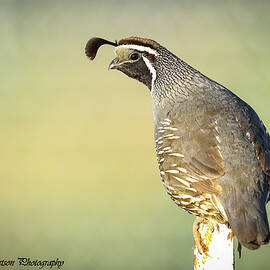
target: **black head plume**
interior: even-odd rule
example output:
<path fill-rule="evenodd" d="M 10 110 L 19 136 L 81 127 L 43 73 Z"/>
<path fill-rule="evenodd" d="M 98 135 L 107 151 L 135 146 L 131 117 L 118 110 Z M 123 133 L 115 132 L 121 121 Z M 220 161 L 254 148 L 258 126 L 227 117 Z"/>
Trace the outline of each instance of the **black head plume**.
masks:
<path fill-rule="evenodd" d="M 85 54 L 92 60 L 94 59 L 100 46 L 105 45 L 103 44 L 108 44 L 114 46 L 118 46 L 117 42 L 112 42 L 101 38 L 95 37 L 93 38 L 91 38 L 87 43 L 85 49 Z"/>

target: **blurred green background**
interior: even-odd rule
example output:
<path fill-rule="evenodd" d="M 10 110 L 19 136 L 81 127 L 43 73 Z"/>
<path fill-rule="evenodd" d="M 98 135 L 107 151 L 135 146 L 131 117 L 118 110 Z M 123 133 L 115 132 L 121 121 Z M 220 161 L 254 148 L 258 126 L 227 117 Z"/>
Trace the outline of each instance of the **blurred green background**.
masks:
<path fill-rule="evenodd" d="M 98 36 L 113 40 L 133 35 L 151 38 L 159 42 L 199 70 L 232 90 L 251 105 L 258 113 L 269 129 L 270 127 L 269 91 L 270 87 L 269 65 L 270 59 L 270 1 L 109 1 L 78 1 L 0 0 L 0 119 L 1 123 L 0 138 L 0 217 L 0 259 L 14 259 L 25 256 L 34 259 L 60 259 L 66 261 L 62 269 L 130 269 L 191 269 L 193 262 L 192 217 L 176 206 L 165 193 L 159 176 L 154 148 L 152 115 L 150 94 L 146 87 L 116 71 L 108 71 L 107 66 L 114 56 L 112 46 L 103 46 L 94 62 L 90 62 L 84 55 L 84 47 L 89 37 Z M 255 251 L 244 250 L 242 260 L 236 259 L 237 269 L 269 269 L 270 245 Z M 23 269 L 17 266 L 11 269 Z"/>

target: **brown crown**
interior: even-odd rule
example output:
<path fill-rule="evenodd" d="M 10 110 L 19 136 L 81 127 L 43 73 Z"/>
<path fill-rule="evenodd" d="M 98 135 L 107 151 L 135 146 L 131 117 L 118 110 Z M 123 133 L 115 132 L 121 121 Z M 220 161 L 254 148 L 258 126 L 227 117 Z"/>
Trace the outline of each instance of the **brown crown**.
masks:
<path fill-rule="evenodd" d="M 137 45 L 149 47 L 153 49 L 157 49 L 160 45 L 156 42 L 150 39 L 141 38 L 137 37 L 127 37 L 129 38 L 124 38 L 119 41 L 118 44 L 119 45 Z"/>

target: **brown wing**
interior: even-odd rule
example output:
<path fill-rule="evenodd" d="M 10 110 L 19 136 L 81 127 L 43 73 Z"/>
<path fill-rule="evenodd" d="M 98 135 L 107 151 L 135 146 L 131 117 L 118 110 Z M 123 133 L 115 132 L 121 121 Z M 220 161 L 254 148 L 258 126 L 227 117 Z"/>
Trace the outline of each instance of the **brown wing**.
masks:
<path fill-rule="evenodd" d="M 217 196 L 221 193 L 221 188 L 216 179 L 224 175 L 224 162 L 220 150 L 220 142 L 215 112 L 211 112 L 202 113 L 195 117 L 193 113 L 187 112 L 185 116 L 183 112 L 180 118 L 163 119 L 159 124 L 156 133 L 157 153 L 163 182 L 174 201 L 190 213 L 201 216 L 211 216 L 222 222 L 225 215 L 222 206 L 220 206 Z"/>
<path fill-rule="evenodd" d="M 215 180 L 223 175 L 224 175 L 224 162 L 220 150 L 220 142 L 216 119 L 215 118 L 213 112 L 211 112 L 213 117 L 209 117 L 210 113 L 208 112 L 200 117 L 195 117 L 191 114 L 182 115 L 181 119 L 184 119 L 184 121 L 173 120 L 161 121 L 161 127 L 157 130 L 162 134 L 158 135 L 162 138 L 162 144 L 157 144 L 158 150 L 162 148 L 168 151 L 163 153 L 159 151 L 161 160 L 163 160 L 161 156 L 166 157 L 166 162 L 163 163 L 161 167 L 164 171 L 172 169 L 171 164 L 176 164 L 180 171 L 181 177 L 187 178 L 195 188 L 199 192 L 215 193 L 216 194 L 220 193 L 220 188 Z"/>
<path fill-rule="evenodd" d="M 190 125 L 189 130 L 182 135 L 182 148 L 185 153 L 184 164 L 187 170 L 187 174 L 199 181 L 196 183 L 196 187 L 200 192 L 218 193 L 221 191 L 217 184 L 214 180 L 224 175 L 224 161 L 220 152 L 220 141 L 218 131 L 216 125 L 216 120 L 207 116 L 203 119 L 196 119 L 192 121 Z M 192 148 L 189 146 L 192 145 Z M 190 151 L 187 150 L 190 148 Z"/>

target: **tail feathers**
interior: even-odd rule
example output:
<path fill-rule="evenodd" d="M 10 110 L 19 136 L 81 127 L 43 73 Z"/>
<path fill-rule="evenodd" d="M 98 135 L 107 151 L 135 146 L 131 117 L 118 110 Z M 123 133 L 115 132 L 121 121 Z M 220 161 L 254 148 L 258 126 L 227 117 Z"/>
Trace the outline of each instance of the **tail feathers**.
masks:
<path fill-rule="evenodd" d="M 235 236 L 237 237 L 240 244 L 247 248 L 252 250 L 257 249 L 262 245 L 267 244 L 270 240 L 270 236 L 269 227 L 265 205 L 266 201 L 266 194 L 252 194 L 245 189 L 240 192 L 233 189 L 229 200 L 223 200 L 224 207 L 228 218 L 229 223 Z"/>
<path fill-rule="evenodd" d="M 242 211 L 242 213 L 237 217 L 232 218 L 232 217 L 229 218 L 229 222 L 231 226 L 232 230 L 237 238 L 240 244 L 251 250 L 258 249 L 260 246 L 268 243 L 270 239 L 269 227 L 266 214 L 265 207 L 262 212 L 254 215 L 246 211 Z"/>

